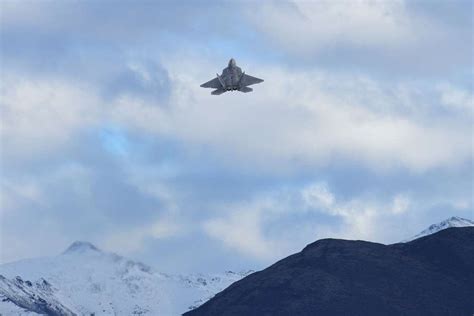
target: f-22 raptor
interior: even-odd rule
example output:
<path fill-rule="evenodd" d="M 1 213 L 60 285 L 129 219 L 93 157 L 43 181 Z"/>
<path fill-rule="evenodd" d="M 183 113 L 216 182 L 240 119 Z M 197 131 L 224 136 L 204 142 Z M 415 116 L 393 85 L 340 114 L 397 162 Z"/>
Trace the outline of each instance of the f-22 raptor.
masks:
<path fill-rule="evenodd" d="M 212 95 L 219 95 L 225 92 L 230 91 L 238 91 L 246 93 L 254 90 L 248 86 L 259 83 L 263 82 L 264 80 L 254 77 L 248 75 L 242 72 L 241 68 L 237 67 L 235 60 L 232 58 L 229 62 L 227 67 L 223 70 L 221 75 L 217 74 L 216 73 L 217 77 L 199 86 L 206 88 L 210 88 L 217 89 L 211 92 Z"/>

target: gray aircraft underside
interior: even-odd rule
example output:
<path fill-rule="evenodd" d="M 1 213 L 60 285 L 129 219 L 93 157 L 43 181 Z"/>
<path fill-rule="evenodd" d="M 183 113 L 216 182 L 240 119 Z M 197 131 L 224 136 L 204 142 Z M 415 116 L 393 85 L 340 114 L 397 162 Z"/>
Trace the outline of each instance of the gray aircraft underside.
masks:
<path fill-rule="evenodd" d="M 227 67 L 223 70 L 221 75 L 217 74 L 217 77 L 201 85 L 201 87 L 207 88 L 211 88 L 216 89 L 210 93 L 214 95 L 219 95 L 225 92 L 230 91 L 238 91 L 246 93 L 254 90 L 248 86 L 259 83 L 263 82 L 264 80 L 254 77 L 248 75 L 242 72 L 241 68 L 237 67 L 234 59 L 232 58 L 229 62 Z"/>

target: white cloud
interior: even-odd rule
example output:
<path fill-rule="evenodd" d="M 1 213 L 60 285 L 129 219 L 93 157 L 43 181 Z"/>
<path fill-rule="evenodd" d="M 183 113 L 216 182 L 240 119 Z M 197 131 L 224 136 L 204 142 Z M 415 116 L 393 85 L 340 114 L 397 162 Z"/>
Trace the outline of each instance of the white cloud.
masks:
<path fill-rule="evenodd" d="M 401 46 L 412 45 L 419 37 L 420 28 L 422 24 L 413 19 L 407 11 L 403 1 L 362 1 L 291 1 L 292 5 L 284 4 L 277 2 L 267 3 L 259 10 L 249 10 L 248 15 L 255 25 L 269 35 L 277 42 L 281 43 L 283 48 L 295 52 L 300 52 L 306 54 L 314 53 L 324 49 L 337 47 L 339 45 L 352 45 L 358 47 L 366 47 L 384 49 L 391 49 Z"/>
<path fill-rule="evenodd" d="M 305 187 L 302 191 L 302 197 L 306 204 L 310 208 L 330 208 L 335 203 L 335 198 L 333 194 L 332 194 L 324 183 L 316 183 Z"/>
<path fill-rule="evenodd" d="M 165 239 L 183 235 L 189 232 L 189 230 L 183 222 L 178 218 L 168 215 L 161 216 L 148 225 L 137 226 L 127 230 L 119 230 L 108 233 L 102 242 L 104 248 L 119 253 L 128 254 L 140 251 L 144 249 L 146 239 Z"/>
<path fill-rule="evenodd" d="M 203 225 L 205 232 L 210 236 L 221 241 L 227 246 L 236 250 L 245 255 L 248 255 L 262 260 L 274 258 L 278 254 L 281 249 L 277 248 L 273 242 L 265 237 L 262 231 L 261 209 L 252 209 L 252 206 L 247 206 L 240 210 L 235 210 L 231 211 L 230 216 L 226 218 L 217 218 L 206 221 Z"/>
<path fill-rule="evenodd" d="M 126 130 L 172 139 L 184 144 L 192 157 L 193 148 L 204 147 L 220 161 L 233 167 L 274 174 L 292 172 L 300 169 L 322 167 L 338 160 L 354 162 L 377 171 L 392 171 L 402 167 L 419 173 L 436 168 L 451 168 L 471 159 L 471 122 L 460 121 L 452 117 L 440 117 L 432 121 L 423 119 L 423 113 L 433 96 L 440 96 L 439 104 L 448 100 L 466 101 L 465 97 L 442 97 L 431 90 L 421 91 L 402 83 L 394 90 L 403 92 L 401 97 L 367 77 L 344 75 L 333 75 L 313 70 L 291 71 L 269 67 L 249 67 L 255 75 L 265 74 L 265 83 L 257 86 L 252 94 L 229 93 L 219 97 L 209 95 L 209 91 L 200 88 L 198 78 L 208 79 L 208 68 L 189 66 L 199 64 L 194 60 L 186 59 L 179 62 L 171 60 L 168 64 L 173 88 L 169 102 L 171 107 L 161 107 L 137 96 L 125 95 L 109 103 L 100 98 L 98 89 L 66 81 L 33 79 L 7 82 L 2 91 L 2 146 L 12 155 L 34 159 L 43 152 L 50 154 L 61 150 L 75 134 L 97 125 L 103 120 L 117 125 Z M 330 236 L 350 238 L 385 239 L 382 225 L 376 225 L 380 220 L 409 213 L 412 203 L 408 197 L 402 194 L 384 202 L 356 199 L 346 202 L 339 200 L 324 183 L 314 183 L 297 194 L 302 210 L 310 208 L 320 213 L 338 217 L 346 224 L 342 227 L 331 227 L 312 222 L 301 224 L 298 230 L 288 229 L 295 237 L 284 240 L 269 235 L 267 222 L 276 221 L 284 217 L 291 203 L 282 195 L 264 203 L 260 200 L 238 207 L 240 211 L 228 210 L 229 215 L 210 219 L 204 226 L 206 233 L 215 238 L 222 238 L 225 244 L 251 256 L 266 258 L 278 256 L 317 238 Z M 144 225 L 139 225 L 124 232 L 110 232 L 103 243 L 113 250 L 125 247 L 130 251 L 140 250 L 146 238 L 166 238 L 184 233 L 189 229 L 173 221 L 160 221 Z M 180 211 L 179 197 L 162 180 L 174 176 L 172 170 L 163 171 L 129 165 L 127 182 L 138 190 L 163 202 L 169 212 Z M 5 200 L 10 206 L 28 196 L 38 198 L 38 192 L 26 182 L 25 190 L 19 192 L 22 198 L 12 198 L 10 194 Z M 80 187 L 71 186 L 75 196 L 87 196 L 87 175 L 79 174 L 84 179 Z M 455 106 L 452 111 L 465 111 L 465 107 Z M 418 100 L 420 105 L 417 111 L 412 110 L 418 104 L 413 100 Z M 153 178 L 160 173 L 160 182 Z"/>
<path fill-rule="evenodd" d="M 44 196 L 39 186 L 35 183 L 19 181 L 13 182 L 5 180 L 1 182 L 0 201 L 0 217 L 7 212 L 11 212 L 19 208 L 18 203 L 19 200 L 23 200 L 32 201 L 36 204 L 42 204 Z"/>
<path fill-rule="evenodd" d="M 296 188 L 283 190 L 279 189 L 260 195 L 249 201 L 222 206 L 226 209 L 215 213 L 214 217 L 203 222 L 203 230 L 211 237 L 221 242 L 227 247 L 247 256 L 266 262 L 270 262 L 292 253 L 299 251 L 307 244 L 322 238 L 337 238 L 363 240 L 386 243 L 397 242 L 416 232 L 416 227 L 420 226 L 419 219 L 420 214 L 440 205 L 452 205 L 464 213 L 468 212 L 464 205 L 459 205 L 457 200 L 447 196 L 433 200 L 413 197 L 403 192 L 381 197 L 371 194 L 367 194 L 345 199 L 337 196 L 325 182 L 315 182 Z M 429 219 L 421 225 L 428 225 L 436 220 Z M 332 221 L 327 222 L 327 216 L 333 217 Z"/>
<path fill-rule="evenodd" d="M 460 123 L 452 118 L 438 118 L 432 121 L 426 118 L 433 107 L 428 106 L 436 92 L 431 90 L 421 91 L 401 83 L 395 91 L 386 88 L 381 84 L 360 76 L 336 75 L 311 70 L 297 71 L 262 67 L 250 68 L 255 75 L 263 74 L 267 80 L 248 95 L 233 93 L 217 97 L 208 95 L 209 91 L 200 88 L 198 78 L 206 78 L 210 75 L 204 69 L 186 64 L 199 65 L 191 60 L 169 64 L 174 89 L 171 98 L 172 107 L 168 109 L 159 108 L 135 99 L 122 99 L 113 114 L 116 120 L 135 129 L 172 137 L 192 146 L 207 146 L 224 161 L 228 160 L 233 165 L 242 165 L 267 170 L 284 172 L 304 166 L 322 166 L 339 159 L 355 161 L 375 170 L 389 170 L 400 167 L 422 172 L 433 168 L 457 165 L 470 159 L 470 122 Z M 418 108 L 413 104 L 418 101 Z"/>
<path fill-rule="evenodd" d="M 472 92 L 465 89 L 459 88 L 450 84 L 445 83 L 438 85 L 438 89 L 441 95 L 441 103 L 449 109 L 454 108 L 454 110 L 458 110 L 465 111 L 471 118 L 474 113 L 474 96 Z"/>
<path fill-rule="evenodd" d="M 15 177 L 5 177 L 0 183 L 2 188 L 0 196 L 2 201 L 6 201 L 7 204 L 3 204 L 0 214 L 9 212 L 13 213 L 21 210 L 22 204 L 29 203 L 34 206 L 36 212 L 41 212 L 51 206 L 51 202 L 49 198 L 53 194 L 47 190 L 58 183 L 67 183 L 69 192 L 79 197 L 84 200 L 88 200 L 92 195 L 90 191 L 91 170 L 81 165 L 73 163 L 65 163 L 56 166 L 44 173 L 33 175 L 22 174 Z"/>
<path fill-rule="evenodd" d="M 57 198 L 59 192 L 67 186 L 68 197 L 72 201 L 73 197 L 87 206 L 91 196 L 89 183 L 90 177 L 90 170 L 74 163 L 64 163 L 34 175 L 23 172 L 13 177 L 5 177 L 1 179 L 0 203 L 0 263 L 26 258 L 50 255 L 55 255 L 66 247 L 71 238 L 77 237 L 74 232 L 65 228 L 69 223 L 65 224 L 62 220 L 68 212 L 72 212 L 73 221 L 79 222 L 86 217 L 92 222 L 100 222 L 102 214 L 89 215 L 74 213 L 74 203 L 61 203 Z M 86 231 L 90 227 L 83 227 L 80 229 Z M 81 209 L 85 214 L 87 210 Z M 66 231 L 69 235 L 65 236 Z"/>
<path fill-rule="evenodd" d="M 29 79 L 19 76 L 5 76 L 0 98 L 0 111 L 2 118 L 0 129 L 0 137 L 5 154 L 23 158 L 36 155 L 46 154 L 59 148 L 72 139 L 74 134 L 98 123 L 100 119 L 103 104 L 100 102 L 95 90 L 76 82 L 67 82 L 63 80 L 47 79 Z"/>
<path fill-rule="evenodd" d="M 199 87 L 199 78 L 208 79 L 209 72 L 205 65 L 189 59 L 180 60 L 168 59 L 167 63 L 172 81 L 169 107 L 162 107 L 145 98 L 131 95 L 124 95 L 112 101 L 101 98 L 99 89 L 75 82 L 18 78 L 6 80 L 2 93 L 1 111 L 2 121 L 0 132 L 3 148 L 8 155 L 26 157 L 60 149 L 79 132 L 84 131 L 105 121 L 141 133 L 153 134 L 181 141 L 191 150 L 195 146 L 207 146 L 224 162 L 271 172 L 288 172 L 304 166 L 320 167 L 337 160 L 351 160 L 376 170 L 389 170 L 400 167 L 419 172 L 440 167 L 459 165 L 472 157 L 471 127 L 472 117 L 461 122 L 451 117 L 438 117 L 434 120 L 426 119 L 433 97 L 439 96 L 437 103 L 452 106 L 452 111 L 464 112 L 472 106 L 472 95 L 445 84 L 441 95 L 435 90 L 412 88 L 410 83 L 399 83 L 396 89 L 391 90 L 367 77 L 356 75 L 335 75 L 314 70 L 292 71 L 270 67 L 249 67 L 253 74 L 265 77 L 266 81 L 256 87 L 252 94 L 231 93 L 217 97 L 209 95 L 209 91 Z"/>
<path fill-rule="evenodd" d="M 266 2 L 256 10 L 252 7 L 247 7 L 247 17 L 253 28 L 259 31 L 265 43 L 277 51 L 279 56 L 285 56 L 294 63 L 297 58 L 306 64 L 310 63 L 319 67 L 338 71 L 348 69 L 384 74 L 388 77 L 399 77 L 412 78 L 422 74 L 445 76 L 449 72 L 464 69 L 472 62 L 472 37 L 466 15 L 460 13 L 462 6 L 458 3 L 432 4 L 401 0 L 384 1 L 380 0 L 342 0 L 338 1 L 322 0 L 316 1 L 295 0 L 284 2 L 278 1 Z M 441 16 L 440 9 L 445 5 L 451 9 Z M 440 11 L 432 10 L 435 6 Z"/>
<path fill-rule="evenodd" d="M 394 197 L 392 211 L 394 214 L 402 214 L 408 211 L 410 204 L 410 199 L 405 195 L 404 195 L 401 194 Z"/>
<path fill-rule="evenodd" d="M 348 200 L 338 199 L 325 182 L 314 182 L 297 189 L 285 190 L 276 190 L 260 196 L 251 201 L 227 206 L 223 215 L 217 215 L 203 223 L 203 229 L 210 236 L 220 241 L 228 247 L 248 256 L 265 261 L 270 261 L 300 250 L 307 244 L 321 238 L 334 238 L 357 239 L 382 242 L 391 241 L 403 238 L 400 231 L 395 229 L 393 223 L 400 223 L 404 214 L 412 210 L 412 200 L 402 193 L 383 199 L 379 199 L 371 196 L 353 198 Z M 328 224 L 319 220 L 326 215 L 339 219 L 339 224 Z M 276 231 L 273 227 L 280 227 Z"/>
<path fill-rule="evenodd" d="M 426 211 L 443 205 L 467 214 L 472 207 L 472 194 L 466 194 L 466 176 L 456 174 L 472 161 L 472 93 L 449 80 L 472 65 L 469 43 L 472 30 L 447 23 L 452 15 L 440 23 L 431 15 L 420 16 L 402 1 L 294 1 L 292 12 L 280 2 L 266 2 L 259 11 L 247 3 L 242 5 L 253 10 L 244 18 L 239 8 L 218 7 L 201 14 L 185 6 L 168 9 L 189 19 L 174 20 L 168 11 L 146 5 L 132 12 L 124 5 L 110 11 L 110 22 L 98 29 L 100 7 L 85 3 L 71 6 L 56 3 L 49 5 L 3 1 L 5 39 L 16 39 L 5 52 L 7 60 L 0 95 L 0 132 L 2 167 L 6 176 L 1 183 L 2 246 L 1 261 L 55 253 L 70 241 L 85 236 L 119 253 L 142 251 L 148 240 L 174 238 L 200 230 L 237 252 L 266 261 L 301 249 L 307 243 L 323 237 L 359 238 L 390 242 L 408 237 L 401 233 L 415 217 L 423 225 L 432 214 Z M 244 183 L 261 181 L 264 188 L 299 183 L 327 167 L 330 175 L 348 167 L 380 176 L 386 172 L 406 185 L 404 192 L 391 192 L 399 182 L 379 189 L 388 196 L 377 197 L 369 193 L 378 190 L 370 180 L 364 181 L 360 195 L 343 198 L 337 183 L 316 182 L 299 188 L 263 193 L 259 183 L 255 192 L 238 195 L 250 200 L 237 202 L 228 179 L 242 175 Z M 199 87 L 226 63 L 215 59 L 231 50 L 241 56 L 237 61 L 248 73 L 266 79 L 249 94 L 229 93 L 216 97 Z M 77 148 L 94 139 L 96 128 L 113 126 L 130 139 L 130 153 L 121 157 L 100 152 L 103 148 L 78 153 Z M 426 78 L 403 81 L 389 71 L 409 64 L 407 75 L 418 78 L 413 66 L 427 62 L 430 73 Z M 165 147 L 168 163 L 155 155 L 155 140 L 178 147 L 179 155 Z M 211 182 L 197 167 L 215 162 L 219 173 Z M 372 77 L 363 74 L 378 58 L 382 76 Z M 266 54 L 273 49 L 267 61 L 258 63 L 242 59 L 253 54 Z M 247 25 L 249 17 L 258 31 L 244 34 L 234 21 Z M 203 197 L 189 189 L 195 182 L 212 192 Z M 436 67 L 447 67 L 453 71 L 431 76 Z M 248 39 L 259 41 L 254 50 L 239 54 L 249 47 Z M 223 196 L 212 196 L 215 185 L 222 185 Z M 196 21 L 206 29 L 209 33 L 195 32 Z M 336 68 L 332 63 L 339 64 L 338 73 L 318 70 Z M 306 56 L 316 68 L 298 60 Z M 267 46 L 266 34 L 278 45 Z M 352 69 L 367 59 L 356 75 Z M 159 207 L 161 216 L 154 216 L 153 207 Z M 215 203 L 229 202 L 216 211 Z M 434 189 L 434 195 L 419 191 Z M 287 64 L 307 67 L 285 68 Z M 207 19 L 214 12 L 218 19 Z M 223 23 L 232 28 L 216 27 Z"/>

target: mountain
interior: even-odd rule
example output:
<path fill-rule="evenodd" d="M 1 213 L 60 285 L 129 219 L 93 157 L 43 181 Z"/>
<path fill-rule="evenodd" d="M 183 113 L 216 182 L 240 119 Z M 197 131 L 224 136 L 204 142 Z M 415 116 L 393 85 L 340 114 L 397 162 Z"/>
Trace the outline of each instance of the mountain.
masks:
<path fill-rule="evenodd" d="M 408 315 L 472 315 L 474 311 L 474 227 L 469 227 L 445 229 L 433 234 L 405 243 L 386 245 L 371 242 L 330 239 L 319 240 L 307 246 L 300 252 L 292 255 L 259 272 L 254 273 L 236 282 L 213 298 L 196 309 L 184 314 L 188 316 L 272 315 Z"/>
<path fill-rule="evenodd" d="M 182 275 L 171 275 L 158 272 L 142 263 L 130 260 L 116 254 L 104 252 L 89 242 L 73 242 L 60 256 L 31 259 L 0 265 L 0 315 L 35 315 L 39 314 L 58 315 L 158 315 L 178 315 L 199 306 L 224 289 L 252 272 L 228 272 L 211 275 L 200 274 Z M 453 217 L 431 226 L 411 239 L 415 241 L 387 246 L 368 242 L 327 239 L 311 244 L 301 252 L 279 262 L 266 270 L 254 274 L 241 281 L 247 286 L 247 280 L 257 280 L 266 291 L 269 304 L 277 306 L 272 295 L 294 295 L 293 299 L 287 301 L 288 306 L 304 306 L 304 286 L 314 286 L 307 290 L 315 296 L 309 301 L 328 303 L 341 300 L 341 308 L 355 300 L 352 296 L 365 299 L 369 307 L 372 299 L 375 304 L 385 304 L 369 296 L 373 287 L 386 286 L 385 291 L 393 298 L 384 300 L 388 303 L 394 300 L 402 301 L 405 297 L 394 295 L 389 291 L 405 291 L 417 298 L 417 294 L 403 288 L 426 268 L 418 262 L 425 250 L 425 245 L 418 250 L 414 245 L 424 245 L 421 241 L 433 234 L 450 227 L 474 226 L 474 222 L 460 217 Z M 452 257 L 451 250 L 428 244 L 436 254 Z M 215 298 L 219 303 L 222 296 L 229 300 L 228 291 L 233 294 L 241 286 L 233 285 Z M 263 292 L 250 286 L 248 294 L 255 295 L 255 299 L 262 299 Z M 389 279 L 398 273 L 403 273 L 399 284 L 390 285 Z M 427 275 L 439 277 L 433 270 L 436 266 L 428 263 Z M 301 266 L 297 267 L 286 266 L 286 262 L 298 259 Z M 363 276 L 381 281 L 381 284 L 370 284 Z M 271 273 L 273 266 L 282 269 L 281 275 Z M 443 290 L 446 282 L 441 274 L 439 286 Z M 425 261 L 443 262 L 434 255 Z M 363 295 L 358 292 L 362 286 L 367 286 Z M 409 251 L 403 247 L 417 250 L 408 256 Z M 243 308 L 247 303 L 239 301 L 239 308 Z M 472 279 L 472 270 L 465 276 Z M 437 300 L 445 298 L 432 294 Z M 450 280 L 459 285 L 457 278 Z M 400 267 L 396 268 L 394 262 L 399 262 Z M 424 285 L 431 279 L 426 276 Z M 288 294 L 287 286 L 294 291 Z M 252 315 L 250 310 L 241 313 Z M 212 299 L 209 306 L 215 306 Z M 454 262 L 447 262 L 446 267 Z M 311 264 L 312 271 L 306 264 Z M 209 308 L 206 303 L 202 308 Z M 268 272 L 271 277 L 266 279 Z M 241 315 L 237 312 L 231 315 Z"/>
<path fill-rule="evenodd" d="M 455 216 L 452 217 L 447 219 L 436 224 L 433 224 L 429 226 L 429 227 L 418 234 L 410 238 L 403 241 L 401 242 L 407 242 L 429 235 L 433 234 L 442 230 L 445 229 L 452 227 L 474 227 L 474 221 L 467 219 Z"/>
<path fill-rule="evenodd" d="M 37 313 L 55 316 L 67 316 L 76 315 L 69 308 L 59 301 L 55 294 L 55 290 L 51 286 L 46 280 L 42 279 L 35 282 L 25 281 L 20 277 L 18 276 L 11 280 L 8 279 L 0 275 L 0 293 L 4 296 L 2 300 L 4 305 L 10 305 L 2 309 L 6 315 L 17 314 L 22 314 L 22 309 L 29 311 L 33 311 Z M 6 303 L 15 301 L 14 306 Z"/>
<path fill-rule="evenodd" d="M 116 254 L 104 252 L 88 242 L 75 242 L 59 256 L 31 259 L 0 265 L 0 315 L 31 315 L 35 314 L 66 315 L 178 315 L 201 304 L 235 281 L 240 279 L 250 272 L 237 273 L 229 271 L 221 274 L 209 275 L 200 274 L 182 275 L 171 275 L 158 272 L 142 263 L 130 260 Z"/>

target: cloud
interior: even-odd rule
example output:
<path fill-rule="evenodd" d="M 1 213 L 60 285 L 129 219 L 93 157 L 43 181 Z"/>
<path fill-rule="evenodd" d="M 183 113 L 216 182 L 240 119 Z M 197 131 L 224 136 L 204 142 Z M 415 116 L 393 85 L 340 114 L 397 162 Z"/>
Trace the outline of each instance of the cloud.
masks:
<path fill-rule="evenodd" d="M 401 74 L 411 77 L 415 74 L 439 74 L 453 68 L 462 69 L 462 65 L 470 61 L 472 50 L 469 30 L 469 17 L 461 12 L 463 7 L 468 7 L 468 3 L 453 2 L 446 6 L 444 14 L 429 8 L 434 7 L 439 9 L 442 5 L 432 6 L 426 1 L 413 2 L 400 0 L 394 1 L 371 1 L 367 0 L 351 1 L 302 1 L 297 0 L 288 2 L 268 2 L 258 10 L 250 9 L 246 11 L 249 19 L 256 28 L 266 35 L 272 45 L 278 50 L 325 68 L 348 69 L 373 70 L 382 75 L 397 76 Z M 416 58 L 422 54 L 425 58 Z"/>
<path fill-rule="evenodd" d="M 115 71 L 109 79 L 110 81 L 106 83 L 103 92 L 105 96 L 111 99 L 127 95 L 131 95 L 137 98 L 145 99 L 152 103 L 160 105 L 166 104 L 169 93 L 171 89 L 170 82 L 167 71 L 157 62 L 149 60 L 137 60 L 119 68 L 119 71 Z"/>
<path fill-rule="evenodd" d="M 454 86 L 451 84 L 445 84 L 447 83 L 438 85 L 439 91 L 441 95 L 441 103 L 449 109 L 453 109 L 458 111 L 465 115 L 467 114 L 471 119 L 474 112 L 474 96 L 472 92 L 465 89 Z"/>
<path fill-rule="evenodd" d="M 409 209 L 410 205 L 410 199 L 406 196 L 402 194 L 401 194 L 397 196 L 396 195 L 393 201 L 392 212 L 392 213 L 397 214 L 402 214 L 406 212 Z"/>
<path fill-rule="evenodd" d="M 459 124 L 458 120 L 451 118 L 428 120 L 434 108 L 441 109 L 443 100 L 435 99 L 437 92 L 429 89 L 421 92 L 417 87 L 411 88 L 409 84 L 401 82 L 397 90 L 389 89 L 369 78 L 333 75 L 316 71 L 288 71 L 259 67 L 255 70 L 269 79 L 250 98 L 245 95 L 224 96 L 219 99 L 206 95 L 198 87 L 197 79 L 191 82 L 178 76 L 188 67 L 184 66 L 170 70 L 174 88 L 170 99 L 175 106 L 169 110 L 155 109 L 140 101 L 132 99 L 121 100 L 114 115 L 116 120 L 131 127 L 160 135 L 171 135 L 181 141 L 194 146 L 208 146 L 224 159 L 231 159 L 234 165 L 238 160 L 243 165 L 257 165 L 261 168 L 297 168 L 301 166 L 324 166 L 335 160 L 352 160 L 378 170 L 389 170 L 401 167 L 422 172 L 433 168 L 460 164 L 470 158 L 470 139 L 467 132 L 470 128 L 470 121 Z"/>
<path fill-rule="evenodd" d="M 109 60 L 99 63 L 93 51 L 85 52 L 90 58 L 85 64 L 82 59 L 65 63 L 70 65 L 78 63 L 84 67 L 64 68 L 64 73 L 55 78 L 29 79 L 19 83 L 17 77 L 6 83 L 2 93 L 5 122 L 1 132 L 7 152 L 26 150 L 37 151 L 48 146 L 65 143 L 78 132 L 102 124 L 114 124 L 126 130 L 152 134 L 181 142 L 190 148 L 208 146 L 216 156 L 244 166 L 284 170 L 325 166 L 331 162 L 349 159 L 378 170 L 391 170 L 400 167 L 421 172 L 435 168 L 461 164 L 470 158 L 469 119 L 460 124 L 457 118 L 437 118 L 431 121 L 433 108 L 444 108 L 453 113 L 470 107 L 472 96 L 449 81 L 437 83 L 442 93 L 413 81 L 379 82 L 369 75 L 333 73 L 312 68 L 294 69 L 255 64 L 247 66 L 268 80 L 251 95 L 234 95 L 230 101 L 225 95 L 218 99 L 207 95 L 198 85 L 209 76 L 209 69 L 216 65 L 185 50 L 161 53 L 162 63 L 134 52 L 127 54 L 120 50 Z M 356 42 L 366 37 L 369 43 L 397 43 L 398 36 L 388 37 L 386 33 L 402 34 L 400 41 L 414 32 L 403 30 L 412 24 L 393 22 L 412 18 L 409 7 L 402 1 L 389 3 L 361 1 L 347 5 L 332 2 L 308 3 L 295 2 L 290 13 L 275 3 L 265 5 L 263 11 L 305 23 L 317 23 L 306 29 L 314 31 L 315 39 L 323 35 L 333 39 L 342 34 L 353 34 Z M 69 11 L 71 7 L 52 4 L 52 10 L 31 10 L 43 18 L 30 20 L 33 25 L 40 24 L 48 35 L 58 31 L 51 17 Z M 129 21 L 129 12 L 120 6 L 110 12 L 112 24 Z M 84 10 L 81 14 L 95 21 L 98 17 L 91 13 L 91 7 L 75 4 Z M 7 32 L 16 29 L 21 19 L 6 20 Z M 144 17 L 144 26 L 149 23 L 146 7 L 140 6 L 136 11 Z M 16 6 L 10 3 L 6 6 L 14 12 L 23 12 L 21 5 Z M 60 22 L 75 29 L 77 25 L 63 18 Z M 333 16 L 344 16 L 330 23 L 323 23 L 325 19 L 333 20 Z M 144 27 L 133 31 L 146 33 L 150 28 Z M 16 76 L 25 76 L 29 73 L 17 72 Z M 320 24 L 325 25 L 330 31 L 320 28 Z M 31 95 L 32 100 L 26 100 L 23 96 Z M 38 133 L 37 124 L 44 127 Z M 50 124 L 58 120 L 64 124 Z M 173 9 L 188 11 L 178 6 Z M 277 27 L 281 23 L 269 23 Z"/>
<path fill-rule="evenodd" d="M 38 228 L 50 227 L 52 232 L 40 238 L 37 229 L 21 236 L 24 247 L 8 250 L 3 260 L 28 256 L 26 240 L 36 239 L 35 245 L 55 239 L 55 249 L 62 249 L 71 241 L 87 237 L 111 250 L 136 254 L 149 251 L 147 245 L 198 234 L 191 223 L 196 223 L 209 238 L 222 241 L 224 250 L 236 250 L 236 255 L 265 263 L 298 250 L 307 243 L 324 236 L 395 241 L 404 237 L 402 221 L 393 218 L 409 218 L 417 205 L 422 205 L 416 213 L 429 217 L 429 209 L 445 204 L 456 210 L 459 205 L 469 206 L 464 193 L 445 193 L 456 202 L 439 201 L 416 204 L 410 194 L 431 182 L 429 175 L 440 170 L 461 170 L 471 160 L 470 141 L 471 118 L 459 119 L 466 110 L 464 106 L 446 106 L 450 99 L 465 103 L 466 97 L 444 97 L 440 90 L 401 81 L 392 89 L 368 76 L 329 73 L 310 69 L 291 70 L 262 65 L 247 65 L 254 75 L 264 74 L 265 84 L 259 85 L 252 95 L 231 94 L 216 98 L 199 88 L 200 78 L 208 79 L 210 62 L 199 63 L 194 58 L 180 59 L 164 58 L 161 73 L 166 84 L 156 87 L 166 98 L 149 98 L 148 90 L 116 88 L 113 96 L 103 94 L 115 72 L 90 85 L 80 79 L 23 77 L 13 74 L 4 86 L 2 104 L 6 124 L 2 125 L 2 145 L 5 150 L 4 164 L 10 166 L 2 191 L 10 208 L 2 221 L 12 227 L 2 242 L 8 243 L 25 229 L 26 219 L 42 218 Z M 373 198 L 378 185 L 368 181 L 345 200 L 322 181 L 301 187 L 301 182 L 314 181 L 327 168 L 337 170 L 348 165 L 363 172 L 389 178 L 401 172 L 405 177 L 403 190 L 387 186 L 380 199 Z M 125 68 L 137 72 L 137 78 L 146 78 L 148 73 L 155 73 L 155 63 L 138 62 L 142 68 Z M 287 183 L 299 183 L 291 192 L 277 191 Z M 427 177 L 415 185 L 410 183 L 412 173 Z M 382 222 L 396 223 L 396 228 L 388 229 Z M 337 188 L 345 185 L 340 180 L 330 183 Z M 220 215 L 216 216 L 217 205 L 222 206 Z M 162 219 L 167 214 L 173 215 L 170 221 Z M 453 183 L 459 183 L 459 177 L 454 177 Z"/>
<path fill-rule="evenodd" d="M 361 1 L 345 2 L 323 1 L 316 2 L 292 1 L 291 6 L 278 3 L 268 3 L 258 12 L 252 10 L 256 25 L 275 38 L 275 40 L 283 42 L 287 49 L 309 53 L 313 53 L 328 47 L 332 47 L 342 44 L 348 44 L 358 46 L 372 46 L 385 49 L 402 45 L 411 45 L 416 38 L 412 31 L 413 24 L 402 1 Z M 303 36 L 293 36 L 299 33 Z"/>
<path fill-rule="evenodd" d="M 134 227 L 131 229 L 112 232 L 101 241 L 105 248 L 120 253 L 130 255 L 144 250 L 145 240 L 150 238 L 161 241 L 173 237 L 186 235 L 188 229 L 186 228 L 184 223 L 179 221 L 179 218 L 173 218 L 169 215 L 159 217 L 152 223 L 144 226 Z"/>
<path fill-rule="evenodd" d="M 261 259 L 270 259 L 274 257 L 277 250 L 276 245 L 269 240 L 264 235 L 263 236 L 260 209 L 244 208 L 245 209 L 235 211 L 225 210 L 232 213 L 228 218 L 217 218 L 206 221 L 203 225 L 204 231 L 210 236 L 223 242 L 226 246 L 236 250 L 244 254 Z"/>
<path fill-rule="evenodd" d="M 326 237 L 360 238 L 391 242 L 406 238 L 431 223 L 452 215 L 469 216 L 472 209 L 472 96 L 471 51 L 472 15 L 460 5 L 402 2 L 303 3 L 266 2 L 258 11 L 252 3 L 190 5 L 142 3 L 132 8 L 125 3 L 27 3 L 3 1 L 1 25 L 3 78 L 0 98 L 1 184 L 1 261 L 58 253 L 75 239 L 87 239 L 111 250 L 172 267 L 185 267 L 189 270 L 220 268 L 226 264 L 249 268 L 299 250 L 309 242 Z M 216 98 L 198 86 L 222 68 L 231 56 L 250 74 L 266 79 L 250 94 L 228 93 Z"/>
<path fill-rule="evenodd" d="M 302 193 L 302 196 L 305 203 L 309 208 L 329 208 L 335 203 L 335 198 L 333 194 L 328 190 L 327 185 L 320 183 L 316 183 L 305 188 Z"/>
<path fill-rule="evenodd" d="M 434 206 L 457 202 L 442 198 L 434 203 L 403 192 L 399 192 L 389 196 L 379 197 L 372 193 L 346 199 L 337 196 L 325 182 L 312 182 L 299 187 L 269 191 L 249 201 L 229 205 L 209 219 L 203 222 L 203 230 L 211 237 L 243 255 L 265 262 L 272 262 L 287 254 L 299 251 L 307 244 L 321 238 L 335 238 L 367 240 L 376 242 L 389 243 L 397 242 L 416 232 L 416 219 L 419 214 L 425 212 L 430 213 Z M 452 205 L 460 211 L 458 206 Z"/>
<path fill-rule="evenodd" d="M 207 235 L 223 243 L 227 247 L 236 251 L 243 255 L 265 262 L 271 262 L 291 252 L 298 251 L 306 244 L 318 238 L 326 237 L 331 234 L 335 236 L 341 236 L 341 232 L 323 224 L 318 223 L 317 216 L 327 213 L 331 216 L 346 216 L 349 212 L 337 205 L 333 195 L 324 183 L 313 183 L 302 188 L 288 189 L 279 189 L 267 192 L 256 197 L 252 201 L 242 202 L 236 202 L 230 205 L 225 205 L 220 212 L 216 211 L 214 216 L 202 222 L 202 228 Z M 346 224 L 352 227 L 353 223 Z"/>
<path fill-rule="evenodd" d="M 73 139 L 74 135 L 82 130 L 93 127 L 99 123 L 101 115 L 101 102 L 97 95 L 89 93 L 87 85 L 72 84 L 61 80 L 31 80 L 24 77 L 11 77 L 5 75 L 1 95 L 0 109 L 2 117 L 2 123 L 0 129 L 1 142 L 6 155 L 11 155 L 15 158 L 45 154 L 62 146 Z"/>

